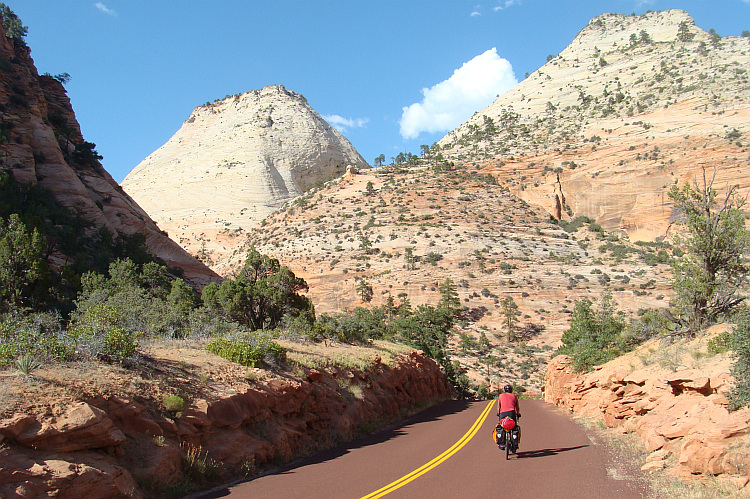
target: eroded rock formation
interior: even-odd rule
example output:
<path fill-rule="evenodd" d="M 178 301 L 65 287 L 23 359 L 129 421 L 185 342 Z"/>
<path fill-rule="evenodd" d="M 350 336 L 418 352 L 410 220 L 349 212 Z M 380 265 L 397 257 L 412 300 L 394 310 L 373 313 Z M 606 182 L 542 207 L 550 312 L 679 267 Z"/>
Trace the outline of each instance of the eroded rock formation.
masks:
<path fill-rule="evenodd" d="M 196 108 L 170 140 L 133 169 L 123 182 L 124 189 L 163 227 L 184 247 L 222 273 L 227 259 L 231 257 L 242 233 L 258 225 L 261 220 L 288 201 L 304 193 L 317 184 L 341 176 L 350 165 L 356 168 L 367 167 L 367 163 L 344 137 L 320 117 L 309 105 L 303 96 L 276 85 L 230 97 Z"/>
<path fill-rule="evenodd" d="M 750 38 L 713 35 L 701 30 L 684 10 L 671 10 L 634 16 L 607 13 L 592 19 L 566 48 L 504 95 L 439 141 L 440 153 L 456 162 L 485 164 L 509 190 L 529 203 L 544 207 L 552 216 L 565 218 L 583 215 L 594 219 L 606 229 L 626 232 L 632 240 L 652 241 L 669 235 L 672 211 L 667 193 L 672 184 L 690 181 L 706 167 L 711 174 L 716 166 L 718 191 L 737 183 L 745 194 L 750 188 L 748 161 L 748 137 L 750 133 L 750 82 L 746 69 L 750 64 Z"/>
<path fill-rule="evenodd" d="M 28 48 L 7 37 L 0 25 L 0 121 L 3 139 L 0 143 L 0 165 L 19 182 L 42 186 L 50 190 L 59 202 L 77 212 L 94 225 L 88 229 L 92 233 L 104 227 L 114 234 L 143 234 L 150 251 L 164 260 L 168 265 L 182 268 L 187 279 L 199 286 L 218 279 L 217 275 L 186 252 L 164 234 L 143 209 L 128 196 L 104 169 L 92 150 L 93 144 L 85 143 L 65 89 L 61 83 L 48 75 L 38 75 Z"/>
<path fill-rule="evenodd" d="M 729 412 L 728 395 L 733 381 L 729 373 L 730 360 L 726 354 L 711 356 L 706 350 L 706 338 L 658 350 L 654 341 L 645 344 L 636 351 L 597 368 L 592 373 L 574 374 L 569 356 L 558 356 L 549 363 L 545 388 L 545 400 L 578 415 L 600 418 L 607 426 L 638 434 L 649 454 L 643 470 L 669 469 L 675 474 L 686 477 L 699 475 L 710 476 L 722 475 L 743 489 L 750 479 L 750 454 L 747 450 L 750 443 L 750 408 Z M 720 325 L 711 335 L 721 330 Z"/>
<path fill-rule="evenodd" d="M 183 457 L 189 447 L 217 462 L 230 472 L 251 472 L 269 463 L 282 462 L 318 449 L 322 449 L 356 435 L 362 425 L 398 420 L 408 408 L 428 404 L 451 397 L 452 391 L 435 362 L 418 351 L 413 351 L 387 366 L 376 357 L 369 371 L 344 370 L 335 368 L 306 369 L 303 378 L 273 377 L 263 382 L 245 382 L 242 389 L 194 400 L 180 413 L 155 413 L 137 400 L 120 395 L 95 395 L 62 407 L 52 401 L 35 414 L 19 414 L 0 421 L 0 497 L 41 497 L 53 492 L 59 497 L 147 497 L 138 484 L 149 484 L 157 489 L 168 487 L 184 478 Z"/>

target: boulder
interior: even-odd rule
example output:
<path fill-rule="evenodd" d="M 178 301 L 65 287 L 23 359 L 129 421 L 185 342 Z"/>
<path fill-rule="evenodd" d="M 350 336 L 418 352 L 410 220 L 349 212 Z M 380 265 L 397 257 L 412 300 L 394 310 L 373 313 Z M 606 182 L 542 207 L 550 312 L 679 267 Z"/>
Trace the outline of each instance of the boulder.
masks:
<path fill-rule="evenodd" d="M 80 450 L 106 448 L 120 445 L 124 443 L 126 438 L 122 431 L 117 428 L 105 412 L 84 402 L 73 405 L 60 419 L 52 418 L 34 424 L 28 427 L 14 438 L 18 442 L 29 447 L 60 452 L 68 452 Z"/>

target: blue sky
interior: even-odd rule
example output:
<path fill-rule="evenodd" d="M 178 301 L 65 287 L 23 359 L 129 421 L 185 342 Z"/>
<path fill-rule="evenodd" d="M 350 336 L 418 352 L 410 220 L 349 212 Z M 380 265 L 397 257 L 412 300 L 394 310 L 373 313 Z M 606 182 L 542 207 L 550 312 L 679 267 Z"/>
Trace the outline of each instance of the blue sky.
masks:
<path fill-rule="evenodd" d="M 420 144 L 432 144 L 474 112 L 488 105 L 494 97 L 544 64 L 547 55 L 561 52 L 592 17 L 606 12 L 633 13 L 680 8 L 690 12 L 699 27 L 733 37 L 750 28 L 750 0 L 431 0 L 262 0 L 5 0 L 29 28 L 27 39 L 39 73 L 69 73 L 72 79 L 66 86 L 86 140 L 96 143 L 105 167 L 119 183 L 145 157 L 167 141 L 197 105 L 230 95 L 277 84 L 304 95 L 313 108 L 341 130 L 370 164 L 381 153 L 390 158 L 405 150 L 418 154 Z"/>

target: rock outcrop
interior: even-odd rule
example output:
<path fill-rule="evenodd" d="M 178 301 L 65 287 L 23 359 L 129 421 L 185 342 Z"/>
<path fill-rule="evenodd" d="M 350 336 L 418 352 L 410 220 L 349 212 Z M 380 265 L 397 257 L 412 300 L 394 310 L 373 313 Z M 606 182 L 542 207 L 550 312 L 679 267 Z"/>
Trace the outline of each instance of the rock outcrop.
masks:
<path fill-rule="evenodd" d="M 0 120 L 3 139 L 0 143 L 0 165 L 19 182 L 41 186 L 50 190 L 59 202 L 77 212 L 94 225 L 89 229 L 92 233 L 104 227 L 114 234 L 143 234 L 150 251 L 164 260 L 168 265 L 182 268 L 187 279 L 198 287 L 219 279 L 217 275 L 168 238 L 149 217 L 120 187 L 104 169 L 98 160 L 92 144 L 85 142 L 63 85 L 49 75 L 38 75 L 28 48 L 7 37 L 0 26 Z"/>
<path fill-rule="evenodd" d="M 262 219 L 291 199 L 328 180 L 341 176 L 349 166 L 360 168 L 369 166 L 345 138 L 321 118 L 309 105 L 303 96 L 276 85 L 238 95 L 197 107 L 170 140 L 133 169 L 123 182 L 124 189 L 163 227 L 181 244 L 221 273 L 226 260 L 231 256 L 242 233 L 258 225 Z"/>
<path fill-rule="evenodd" d="M 668 469 L 682 477 L 722 475 L 743 488 L 750 479 L 750 408 L 729 412 L 728 395 L 733 381 L 729 373 L 730 360 L 726 354 L 712 355 L 706 351 L 706 338 L 659 348 L 653 341 L 641 346 L 634 352 L 596 368 L 592 373 L 574 374 L 569 356 L 558 356 L 549 363 L 545 387 L 545 400 L 579 415 L 600 418 L 607 426 L 638 434 L 649 454 L 643 470 Z M 726 326 L 717 326 L 709 336 L 724 330 Z"/>
<path fill-rule="evenodd" d="M 327 447 L 356 435 L 361 427 L 400 419 L 409 408 L 420 407 L 451 397 L 453 393 L 435 362 L 418 351 L 412 351 L 386 364 L 376 355 L 369 370 L 364 371 L 333 368 L 305 369 L 302 377 L 274 376 L 261 382 L 245 381 L 233 389 L 220 394 L 208 387 L 204 398 L 196 397 L 180 413 L 156 412 L 137 400 L 121 394 L 94 394 L 63 407 L 53 401 L 33 414 L 19 414 L 0 421 L 0 497 L 41 497 L 54 492 L 56 497 L 150 497 L 181 481 L 192 471 L 182 463 L 186 452 L 221 465 L 228 478 L 234 473 L 249 473 L 269 464 L 281 462 Z M 218 358 L 215 364 L 229 364 Z M 145 491 L 141 488 L 145 483 L 150 489 Z"/>
<path fill-rule="evenodd" d="M 632 240 L 654 241 L 668 235 L 672 219 L 671 203 L 666 194 L 672 185 L 692 180 L 705 166 L 710 174 L 717 168 L 716 186 L 720 192 L 728 185 L 738 184 L 744 194 L 749 191 L 748 144 L 750 137 L 750 37 L 719 37 L 695 27 L 693 19 L 681 9 L 634 16 L 611 14 L 600 15 L 583 28 L 569 46 L 528 77 L 437 143 L 441 154 L 459 163 L 479 163 L 487 167 L 515 194 L 531 204 L 542 206 L 557 219 L 583 215 L 594 219 L 606 229 L 626 232 Z"/>

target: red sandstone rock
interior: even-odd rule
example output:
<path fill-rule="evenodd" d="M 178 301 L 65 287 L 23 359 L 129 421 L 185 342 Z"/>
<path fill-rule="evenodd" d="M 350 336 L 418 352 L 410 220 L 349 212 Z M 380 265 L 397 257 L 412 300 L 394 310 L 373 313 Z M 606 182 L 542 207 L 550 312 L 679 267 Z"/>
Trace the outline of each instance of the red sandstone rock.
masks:
<path fill-rule="evenodd" d="M 393 367 L 382 365 L 371 372 L 341 371 L 339 378 L 359 389 L 347 394 L 333 377 L 322 377 L 316 383 L 278 377 L 242 392 L 211 400 L 196 399 L 174 420 L 151 414 L 141 405 L 127 399 L 101 397 L 72 405 L 59 417 L 45 416 L 20 415 L 0 421 L 0 433 L 12 446 L 0 449 L 0 497 L 38 497 L 56 493 L 60 497 L 141 497 L 134 478 L 141 480 L 155 478 L 167 485 L 181 479 L 181 445 L 193 445 L 230 468 L 254 467 L 308 453 L 345 438 L 352 437 L 364 422 L 398 420 L 404 408 L 451 397 L 453 393 L 435 362 L 413 352 L 396 359 Z"/>
<path fill-rule="evenodd" d="M 15 440 L 23 445 L 37 449 L 43 449 L 61 452 L 67 452 L 79 450 L 105 448 L 119 445 L 125 442 L 125 435 L 114 424 L 104 411 L 85 403 L 79 403 L 70 408 L 61 419 L 37 422 L 16 436 Z"/>
<path fill-rule="evenodd" d="M 134 478 L 140 481 L 144 481 L 156 479 L 167 485 L 172 484 L 179 480 L 182 476 L 182 455 L 180 449 L 177 445 L 169 444 L 165 444 L 154 448 L 147 454 L 147 458 L 140 462 L 130 470 Z"/>
<path fill-rule="evenodd" d="M 163 435 L 163 429 L 152 419 L 144 415 L 144 408 L 139 404 L 133 401 L 123 400 L 114 397 L 108 400 L 92 401 L 92 405 L 96 404 L 99 409 L 103 407 L 117 427 L 123 431 L 126 435 L 137 434 L 147 435 L 152 437 Z"/>
<path fill-rule="evenodd" d="M 37 423 L 37 421 L 33 416 L 18 414 L 8 419 L 0 420 L 0 433 L 11 439 L 15 438 L 27 429 Z"/>
<path fill-rule="evenodd" d="M 665 378 L 665 380 L 672 388 L 676 395 L 678 395 L 685 391 L 695 391 L 707 396 L 712 392 L 709 378 L 695 371 L 681 371 L 681 372 L 670 375 Z"/>
<path fill-rule="evenodd" d="M 726 362 L 718 362 L 714 371 L 706 366 L 700 370 L 686 370 L 658 375 L 648 370 L 636 370 L 626 374 L 614 360 L 611 367 L 607 364 L 590 373 L 573 374 L 568 356 L 558 356 L 549 363 L 544 393 L 546 400 L 579 414 L 599 417 L 609 426 L 637 433 L 647 450 L 676 455 L 678 464 L 673 472 L 683 477 L 696 474 L 715 475 L 749 475 L 750 469 L 750 408 L 728 413 L 726 393 L 732 384 Z M 650 464 L 645 467 L 649 470 L 660 468 L 661 464 Z"/>
<path fill-rule="evenodd" d="M 13 168 L 6 168 L 18 182 L 36 185 L 49 189 L 60 203 L 74 210 L 93 223 L 91 233 L 103 227 L 115 234 L 143 234 L 150 251 L 164 260 L 168 265 L 182 268 L 187 279 L 199 287 L 219 280 L 219 276 L 167 237 L 140 206 L 130 198 L 97 161 L 91 164 L 75 163 L 71 154 L 77 144 L 82 144 L 84 140 L 65 89 L 61 83 L 52 77 L 38 74 L 28 48 L 15 44 L 6 37 L 4 28 L 0 27 L 0 57 L 7 61 L 14 61 L 13 70 L 0 72 L 0 118 L 10 129 L 8 140 L 0 145 L 4 164 Z M 23 93 L 23 102 L 17 102 L 13 88 Z M 62 263 L 68 261 L 64 255 L 57 254 L 52 259 Z M 56 134 L 66 139 L 59 142 Z"/>

